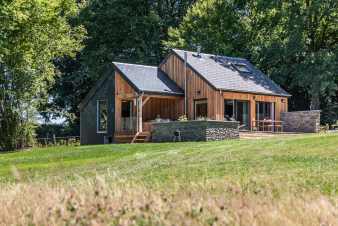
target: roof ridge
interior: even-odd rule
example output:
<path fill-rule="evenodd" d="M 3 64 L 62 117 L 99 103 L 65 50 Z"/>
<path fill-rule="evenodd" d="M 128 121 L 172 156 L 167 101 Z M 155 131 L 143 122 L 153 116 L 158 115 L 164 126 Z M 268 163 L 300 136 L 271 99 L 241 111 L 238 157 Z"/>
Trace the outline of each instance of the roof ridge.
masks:
<path fill-rule="evenodd" d="M 157 66 L 146 65 L 140 64 L 134 64 L 130 63 L 116 62 L 114 61 L 111 63 L 116 64 L 121 64 L 125 65 L 138 66 L 146 67 L 155 68 L 160 68 Z"/>
<path fill-rule="evenodd" d="M 202 55 L 215 56 L 224 57 L 234 59 L 239 59 L 249 61 L 248 59 L 241 57 L 237 57 L 222 55 L 211 53 L 205 53 L 201 52 Z M 180 51 L 192 53 L 196 53 L 197 55 L 197 52 L 195 51 L 191 51 L 182 49 L 178 49 L 174 48 L 171 50 L 176 51 Z"/>

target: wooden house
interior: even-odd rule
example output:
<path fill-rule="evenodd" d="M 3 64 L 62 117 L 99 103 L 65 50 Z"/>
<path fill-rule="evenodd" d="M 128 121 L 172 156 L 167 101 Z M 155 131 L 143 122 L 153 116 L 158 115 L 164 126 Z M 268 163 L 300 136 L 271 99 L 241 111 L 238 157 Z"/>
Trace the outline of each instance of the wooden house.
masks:
<path fill-rule="evenodd" d="M 80 105 L 81 119 L 81 144 L 92 144 L 116 142 L 124 139 L 131 140 L 149 136 L 152 122 L 173 121 L 184 115 L 190 120 L 239 120 L 242 130 L 261 129 L 260 122 L 274 122 L 266 124 L 273 130 L 277 128 L 281 113 L 288 111 L 288 100 L 289 94 L 245 59 L 193 52 L 173 49 L 158 67 L 113 62 L 110 71 L 100 79 Z"/>

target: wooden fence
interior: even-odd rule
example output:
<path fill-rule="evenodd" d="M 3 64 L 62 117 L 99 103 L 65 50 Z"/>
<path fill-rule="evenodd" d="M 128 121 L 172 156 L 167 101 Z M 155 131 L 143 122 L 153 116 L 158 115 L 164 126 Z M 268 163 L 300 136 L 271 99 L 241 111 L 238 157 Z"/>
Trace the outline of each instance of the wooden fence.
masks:
<path fill-rule="evenodd" d="M 75 136 L 59 137 L 53 136 L 50 138 L 51 137 L 41 138 L 37 138 L 36 141 L 36 146 L 40 147 L 59 146 L 64 145 L 71 146 L 75 146 L 80 145 L 80 138 L 79 136 Z"/>

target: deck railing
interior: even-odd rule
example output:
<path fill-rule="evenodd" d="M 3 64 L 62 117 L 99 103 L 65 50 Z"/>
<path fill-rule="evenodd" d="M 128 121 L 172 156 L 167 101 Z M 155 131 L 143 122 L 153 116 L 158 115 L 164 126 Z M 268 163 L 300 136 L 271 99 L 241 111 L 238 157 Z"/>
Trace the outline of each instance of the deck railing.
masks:
<path fill-rule="evenodd" d="M 269 132 L 283 132 L 283 121 L 271 120 L 253 120 L 251 124 L 251 129 L 252 131 Z"/>
<path fill-rule="evenodd" d="M 61 137 L 51 136 L 53 137 L 37 138 L 36 137 L 36 141 L 35 146 L 40 147 L 56 146 L 67 145 L 72 145 L 72 146 L 81 144 L 80 143 L 80 137 L 78 136 L 71 136 Z"/>
<path fill-rule="evenodd" d="M 121 132 L 128 131 L 133 132 L 137 131 L 137 118 L 135 117 L 122 117 L 121 120 Z"/>

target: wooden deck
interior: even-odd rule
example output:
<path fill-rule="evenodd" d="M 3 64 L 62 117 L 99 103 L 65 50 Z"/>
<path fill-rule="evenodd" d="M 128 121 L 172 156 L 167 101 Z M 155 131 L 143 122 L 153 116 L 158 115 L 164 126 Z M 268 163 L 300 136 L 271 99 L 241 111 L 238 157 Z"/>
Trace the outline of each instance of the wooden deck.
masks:
<path fill-rule="evenodd" d="M 240 131 L 240 139 L 263 139 L 279 137 L 296 136 L 302 135 L 304 133 L 297 133 L 279 132 L 278 133 L 272 132 L 258 132 L 244 131 Z"/>

